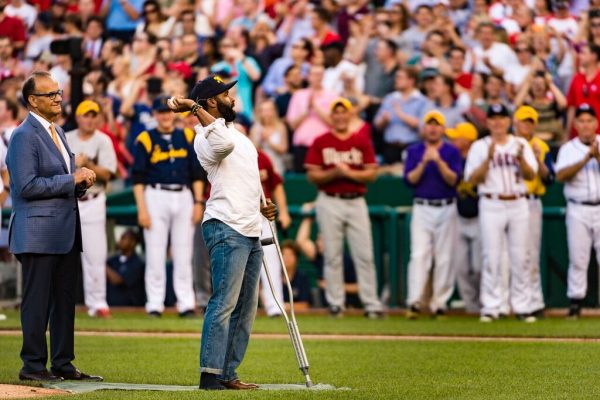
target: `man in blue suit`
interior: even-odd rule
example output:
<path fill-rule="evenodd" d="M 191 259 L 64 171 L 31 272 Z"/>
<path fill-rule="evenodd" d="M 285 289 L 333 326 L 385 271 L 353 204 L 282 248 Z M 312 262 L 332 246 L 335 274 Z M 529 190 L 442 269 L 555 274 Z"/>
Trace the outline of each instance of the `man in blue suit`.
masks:
<path fill-rule="evenodd" d="M 21 317 L 23 340 L 21 355 L 23 367 L 19 373 L 20 380 L 51 381 L 67 379 L 81 380 L 85 379 L 102 380 L 101 376 L 91 376 L 80 371 L 71 363 L 74 358 L 74 333 L 75 295 L 80 265 L 81 234 L 77 200 L 96 181 L 95 172 L 85 168 L 75 171 L 74 156 L 70 150 L 62 129 L 54 123 L 61 113 L 62 91 L 55 80 L 47 72 L 35 72 L 25 82 L 22 90 L 24 99 L 30 112 L 28 116 L 12 135 L 7 154 L 13 209 L 9 226 L 9 242 L 10 250 L 22 264 L 23 280 L 23 296 L 21 306 Z M 50 326 L 51 358 L 51 373 L 46 368 L 48 356 L 45 333 L 49 320 Z"/>

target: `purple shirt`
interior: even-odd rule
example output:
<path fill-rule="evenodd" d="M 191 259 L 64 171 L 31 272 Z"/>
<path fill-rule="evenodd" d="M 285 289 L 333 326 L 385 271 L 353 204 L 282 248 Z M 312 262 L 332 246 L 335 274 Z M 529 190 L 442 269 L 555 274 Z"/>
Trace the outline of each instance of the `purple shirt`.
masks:
<path fill-rule="evenodd" d="M 444 180 L 437 166 L 433 161 L 429 161 L 419 182 L 414 185 L 408 182 L 407 175 L 419 164 L 423 157 L 425 150 L 425 145 L 422 141 L 407 147 L 407 157 L 405 162 L 404 179 L 408 186 L 414 188 L 414 197 L 428 199 L 443 199 L 456 197 L 455 185 L 450 186 Z M 458 183 L 462 174 L 462 159 L 460 153 L 455 147 L 448 143 L 444 142 L 439 150 L 440 158 L 446 162 L 450 169 L 456 173 L 458 178 L 456 183 Z"/>

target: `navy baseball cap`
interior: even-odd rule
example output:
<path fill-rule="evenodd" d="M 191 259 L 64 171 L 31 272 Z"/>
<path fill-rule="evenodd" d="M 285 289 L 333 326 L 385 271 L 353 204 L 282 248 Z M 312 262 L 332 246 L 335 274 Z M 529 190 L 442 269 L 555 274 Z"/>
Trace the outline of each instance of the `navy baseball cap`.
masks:
<path fill-rule="evenodd" d="M 227 83 L 218 75 L 211 75 L 203 80 L 196 83 L 191 92 L 189 98 L 197 101 L 200 99 L 208 99 L 216 96 L 228 90 L 236 84 L 238 80 L 234 80 Z"/>
<path fill-rule="evenodd" d="M 167 103 L 169 97 L 165 96 L 160 96 L 156 98 L 155 98 L 152 105 L 152 110 L 157 112 L 161 112 L 170 111 L 170 109 Z"/>
<path fill-rule="evenodd" d="M 510 113 L 508 109 L 505 105 L 501 104 L 493 104 L 489 106 L 489 107 L 486 114 L 487 118 L 491 118 L 497 116 L 499 116 L 510 117 Z"/>
<path fill-rule="evenodd" d="M 578 117 L 582 114 L 586 113 L 594 117 L 596 117 L 596 113 L 594 109 L 588 104 L 587 103 L 583 103 L 577 107 L 575 114 L 576 117 Z"/>

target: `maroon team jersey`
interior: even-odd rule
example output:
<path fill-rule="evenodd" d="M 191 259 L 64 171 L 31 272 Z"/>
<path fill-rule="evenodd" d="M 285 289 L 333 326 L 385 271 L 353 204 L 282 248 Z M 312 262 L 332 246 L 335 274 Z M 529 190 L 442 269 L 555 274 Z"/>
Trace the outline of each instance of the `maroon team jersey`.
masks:
<path fill-rule="evenodd" d="M 263 188 L 264 193 L 266 198 L 272 198 L 272 192 L 277 186 L 283 182 L 281 176 L 274 170 L 273 165 L 271 161 L 267 155 L 262 151 L 258 148 L 258 165 L 260 177 Z"/>
<path fill-rule="evenodd" d="M 320 166 L 325 170 L 332 169 L 337 163 L 344 163 L 356 170 L 362 170 L 367 165 L 376 165 L 375 155 L 372 143 L 366 135 L 360 134 L 354 134 L 342 141 L 332 133 L 326 133 L 315 140 L 313 144 L 309 149 L 305 161 L 305 166 Z M 329 182 L 318 187 L 320 190 L 330 194 L 344 194 L 355 193 L 362 194 L 366 193 L 366 185 L 349 179 L 336 179 Z"/>

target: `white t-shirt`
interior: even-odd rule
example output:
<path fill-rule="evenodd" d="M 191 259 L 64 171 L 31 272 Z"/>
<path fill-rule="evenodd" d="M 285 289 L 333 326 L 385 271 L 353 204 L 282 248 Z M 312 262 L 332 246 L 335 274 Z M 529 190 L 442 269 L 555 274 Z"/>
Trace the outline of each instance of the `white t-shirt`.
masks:
<path fill-rule="evenodd" d="M 600 167 L 596 159 L 590 159 L 580 171 L 570 180 L 564 183 L 564 195 L 567 200 L 570 199 L 577 201 L 588 201 L 593 202 L 600 201 Z M 579 138 L 574 138 L 560 147 L 555 168 L 557 172 L 582 160 L 589 152 L 589 147 L 581 142 Z"/>
<path fill-rule="evenodd" d="M 211 188 L 211 193 L 206 205 L 203 222 L 212 219 L 216 219 L 226 224 L 243 235 L 249 237 L 260 237 L 262 224 L 260 210 L 261 184 L 258 166 L 258 154 L 254 145 L 248 137 L 234 128 L 233 124 L 226 125 L 224 119 L 220 118 L 206 127 L 199 125 L 195 126 L 196 134 L 194 147 L 200 163 L 207 173 Z"/>
<path fill-rule="evenodd" d="M 343 77 L 344 75 L 353 77 L 354 85 L 356 90 L 361 93 L 364 91 L 364 74 L 361 74 L 361 70 L 359 66 L 347 60 L 342 60 L 337 66 L 328 68 L 325 71 L 323 76 L 322 85 L 325 90 L 336 92 L 337 94 L 341 94 L 344 90 L 344 86 Z"/>
<path fill-rule="evenodd" d="M 72 152 L 76 155 L 83 154 L 95 164 L 101 167 L 109 170 L 112 174 L 116 174 L 117 164 L 117 159 L 111 139 L 105 134 L 97 130 L 91 137 L 86 140 L 82 140 L 78 134 L 78 129 L 66 133 L 67 141 Z M 97 181 L 86 193 L 99 193 L 105 190 L 104 183 Z"/>
<path fill-rule="evenodd" d="M 528 165 L 537 173 L 538 168 L 538 164 L 534 154 L 528 143 L 525 139 L 509 135 L 506 143 L 502 145 L 496 145 L 493 160 L 490 164 L 486 178 L 483 183 L 478 185 L 479 194 L 509 195 L 519 195 L 526 194 L 527 190 L 519 166 L 519 162 L 517 159 L 517 154 L 519 150 L 519 144 L 523 145 L 523 155 Z M 489 136 L 475 141 L 469 150 L 466 162 L 464 175 L 466 180 L 469 180 L 474 170 L 480 167 L 487 158 L 492 141 Z"/>
<path fill-rule="evenodd" d="M 25 2 L 23 2 L 20 7 L 15 7 L 11 4 L 7 5 L 4 10 L 4 13 L 9 16 L 21 19 L 26 26 L 28 30 L 32 28 L 36 20 L 37 16 L 37 12 L 36 8 Z"/>
<path fill-rule="evenodd" d="M 576 18 L 572 17 L 561 19 L 553 17 L 548 20 L 547 25 L 555 29 L 559 34 L 566 33 L 569 38 L 573 39 L 578 31 L 579 27 Z"/>
<path fill-rule="evenodd" d="M 531 66 L 529 65 L 524 65 L 517 63 L 505 69 L 504 74 L 504 80 L 508 83 L 512 84 L 517 89 L 525 79 L 530 72 Z"/>
<path fill-rule="evenodd" d="M 519 64 L 517 56 L 509 46 L 503 43 L 495 42 L 485 51 L 481 45 L 474 46 L 473 53 L 475 54 L 477 62 L 475 65 L 475 72 L 488 74 L 491 72 L 488 67 L 484 64 L 483 59 L 487 56 L 493 66 L 501 69 L 505 72 L 514 65 Z"/>

